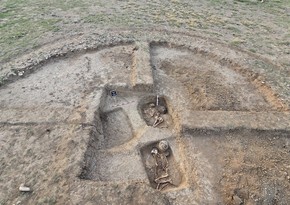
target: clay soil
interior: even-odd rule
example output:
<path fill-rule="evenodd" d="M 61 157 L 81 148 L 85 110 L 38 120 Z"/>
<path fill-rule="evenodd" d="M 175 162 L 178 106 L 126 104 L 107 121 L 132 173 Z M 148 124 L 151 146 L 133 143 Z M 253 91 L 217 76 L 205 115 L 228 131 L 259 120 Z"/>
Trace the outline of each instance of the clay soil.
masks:
<path fill-rule="evenodd" d="M 193 2 L 189 1 L 67 1 L 63 2 L 21 1 L 2 1 L 0 8 L 0 148 L 0 205 L 21 204 L 172 204 L 180 205 L 199 204 L 255 205 L 290 204 L 290 77 L 289 44 L 290 4 L 286 1 L 221 1 L 217 0 Z M 168 169 L 173 184 L 157 191 L 153 172 L 155 164 L 151 152 L 161 139 L 169 143 Z M 151 126 L 156 119 L 144 111 L 153 103 L 166 107 L 166 111 L 160 115 L 164 121 L 156 127 Z M 24 183 L 31 192 L 19 192 L 19 186 Z"/>

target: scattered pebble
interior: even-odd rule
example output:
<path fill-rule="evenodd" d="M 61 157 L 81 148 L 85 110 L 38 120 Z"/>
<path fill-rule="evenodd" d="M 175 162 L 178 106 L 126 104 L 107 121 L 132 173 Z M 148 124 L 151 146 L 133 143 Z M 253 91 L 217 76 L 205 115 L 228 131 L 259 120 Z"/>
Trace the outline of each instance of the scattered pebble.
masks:
<path fill-rule="evenodd" d="M 233 197 L 233 204 L 236 205 L 242 205 L 243 203 L 243 201 L 239 196 L 235 195 Z"/>
<path fill-rule="evenodd" d="M 28 187 L 23 184 L 21 184 L 19 188 L 19 191 L 24 192 L 30 192 L 31 191 L 30 187 Z"/>
<path fill-rule="evenodd" d="M 21 203 L 21 201 L 17 201 L 16 204 L 12 204 L 15 205 L 20 205 Z"/>
<path fill-rule="evenodd" d="M 19 73 L 18 71 L 18 76 L 23 76 L 24 72 L 25 71 L 20 71 Z"/>

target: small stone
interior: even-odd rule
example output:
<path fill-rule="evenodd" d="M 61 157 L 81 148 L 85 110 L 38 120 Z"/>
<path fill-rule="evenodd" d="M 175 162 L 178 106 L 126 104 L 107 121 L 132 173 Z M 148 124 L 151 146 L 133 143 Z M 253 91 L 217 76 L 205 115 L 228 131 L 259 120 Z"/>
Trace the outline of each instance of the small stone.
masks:
<path fill-rule="evenodd" d="M 74 18 L 73 23 L 77 23 L 81 20 L 78 19 L 75 19 Z"/>
<path fill-rule="evenodd" d="M 233 204 L 236 205 L 242 205 L 243 204 L 243 200 L 239 197 L 236 195 L 234 195 L 233 198 Z"/>
<path fill-rule="evenodd" d="M 235 189 L 234 192 L 235 195 L 243 199 L 248 199 L 249 193 L 247 189 L 243 188 L 238 188 L 240 189 Z"/>
<path fill-rule="evenodd" d="M 137 45 L 136 45 L 133 50 L 135 50 L 133 51 L 139 50 L 139 46 Z"/>
<path fill-rule="evenodd" d="M 21 184 L 19 188 L 19 191 L 24 192 L 30 192 L 31 190 L 31 189 L 23 184 Z"/>

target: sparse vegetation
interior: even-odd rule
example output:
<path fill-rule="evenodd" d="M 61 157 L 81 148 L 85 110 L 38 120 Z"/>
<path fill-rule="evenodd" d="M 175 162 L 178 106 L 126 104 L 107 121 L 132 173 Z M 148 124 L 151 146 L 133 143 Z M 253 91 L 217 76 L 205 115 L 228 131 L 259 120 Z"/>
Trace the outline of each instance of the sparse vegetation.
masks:
<path fill-rule="evenodd" d="M 71 33 L 81 32 L 85 28 L 97 28 L 102 29 L 116 27 L 137 27 L 146 28 L 150 27 L 167 28 L 176 28 L 203 32 L 208 36 L 229 44 L 233 44 L 247 50 L 252 49 L 257 50 L 257 53 L 266 55 L 270 53 L 263 40 L 268 36 L 276 50 L 271 52 L 287 52 L 287 44 L 280 44 L 276 39 L 282 39 L 289 42 L 289 37 L 282 36 L 286 33 L 289 33 L 289 28 L 290 19 L 289 14 L 290 4 L 286 1 L 267 1 L 262 3 L 258 0 L 245 0 L 223 1 L 219 0 L 203 1 L 157 1 L 155 0 L 145 3 L 141 1 L 100 1 L 96 2 L 91 0 L 65 1 L 56 1 L 30 0 L 26 1 L 20 0 L 13 0 L 1 2 L 0 11 L 0 43 L 1 47 L 0 56 L 0 62 L 4 62 L 16 56 L 52 40 Z M 246 39 L 244 43 L 234 42 L 229 39 L 229 35 L 241 36 Z M 222 35 L 215 35 L 219 33 Z"/>
<path fill-rule="evenodd" d="M 53 205 L 57 203 L 57 202 L 56 198 L 52 196 L 47 196 L 49 197 L 46 197 L 37 203 L 37 205 Z"/>

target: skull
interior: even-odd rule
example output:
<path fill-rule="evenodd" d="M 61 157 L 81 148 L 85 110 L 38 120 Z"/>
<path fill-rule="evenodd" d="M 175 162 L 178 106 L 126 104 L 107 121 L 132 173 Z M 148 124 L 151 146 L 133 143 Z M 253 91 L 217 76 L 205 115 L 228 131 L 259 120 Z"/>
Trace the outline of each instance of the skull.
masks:
<path fill-rule="evenodd" d="M 158 149 L 157 148 L 153 148 L 151 151 L 152 156 L 153 155 L 157 155 L 158 153 Z"/>

